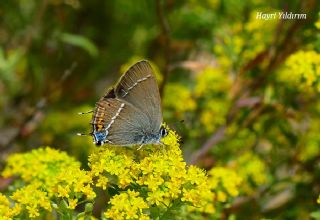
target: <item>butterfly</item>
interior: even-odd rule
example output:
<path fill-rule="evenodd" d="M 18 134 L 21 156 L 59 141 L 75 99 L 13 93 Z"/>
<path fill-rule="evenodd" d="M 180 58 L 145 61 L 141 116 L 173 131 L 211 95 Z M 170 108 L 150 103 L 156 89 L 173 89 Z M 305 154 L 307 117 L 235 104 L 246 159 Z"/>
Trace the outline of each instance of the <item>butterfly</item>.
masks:
<path fill-rule="evenodd" d="M 90 134 L 92 135 L 94 144 L 98 146 L 105 144 L 116 145 L 121 146 L 140 145 L 140 149 L 143 145 L 150 144 L 162 144 L 160 140 L 167 135 L 167 131 L 162 125 L 162 120 L 161 101 L 158 87 L 154 72 L 148 61 L 143 60 L 134 64 L 124 73 L 115 86 L 110 89 L 96 104 L 90 124 L 92 125 L 92 130 Z"/>

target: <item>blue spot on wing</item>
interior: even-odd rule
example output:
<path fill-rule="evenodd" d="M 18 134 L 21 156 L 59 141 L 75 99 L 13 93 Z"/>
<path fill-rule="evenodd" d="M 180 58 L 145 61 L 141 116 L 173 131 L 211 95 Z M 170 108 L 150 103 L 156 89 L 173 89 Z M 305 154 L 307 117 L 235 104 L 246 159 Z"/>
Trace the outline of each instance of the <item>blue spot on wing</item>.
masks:
<path fill-rule="evenodd" d="M 95 144 L 99 146 L 103 144 L 101 143 L 105 143 L 107 138 L 106 132 L 104 130 L 102 131 L 94 132 L 93 135 L 95 142 Z"/>

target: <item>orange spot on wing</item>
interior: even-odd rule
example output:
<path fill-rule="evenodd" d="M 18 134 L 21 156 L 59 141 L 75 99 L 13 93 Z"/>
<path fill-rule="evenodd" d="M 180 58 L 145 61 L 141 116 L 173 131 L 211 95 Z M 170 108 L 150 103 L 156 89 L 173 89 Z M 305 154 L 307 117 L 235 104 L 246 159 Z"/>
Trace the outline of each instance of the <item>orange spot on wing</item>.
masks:
<path fill-rule="evenodd" d="M 103 130 L 104 126 L 104 113 L 102 113 L 98 119 L 97 122 L 96 126 L 96 130 L 99 131 Z"/>

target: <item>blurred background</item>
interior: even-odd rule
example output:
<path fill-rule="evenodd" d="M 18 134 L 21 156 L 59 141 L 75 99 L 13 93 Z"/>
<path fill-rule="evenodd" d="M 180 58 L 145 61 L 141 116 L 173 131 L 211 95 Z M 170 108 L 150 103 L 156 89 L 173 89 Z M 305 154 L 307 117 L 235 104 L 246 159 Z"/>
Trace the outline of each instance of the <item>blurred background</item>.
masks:
<path fill-rule="evenodd" d="M 13 0 L 0 2 L 0 169 L 2 170 L 8 155 L 17 152 L 24 152 L 43 146 L 49 146 L 66 151 L 82 162 L 84 169 L 93 146 L 91 137 L 75 137 L 76 132 L 89 133 L 91 115 L 78 115 L 77 113 L 93 109 L 96 102 L 130 65 L 142 59 L 151 61 L 158 79 L 162 100 L 164 121 L 182 137 L 181 147 L 187 164 L 195 164 L 207 170 L 215 166 L 226 166 L 235 169 L 244 180 L 240 190 L 242 194 L 224 212 L 240 219 L 259 219 L 263 218 L 286 219 L 320 219 L 320 205 L 316 203 L 320 190 L 320 23 L 319 16 L 320 2 L 316 0 L 293 1 L 231 0 L 186 0 L 89 1 L 71 0 Z M 257 19 L 258 12 L 267 13 L 289 12 L 306 14 L 306 19 Z M 1 181 L 0 190 L 6 187 L 6 181 Z"/>

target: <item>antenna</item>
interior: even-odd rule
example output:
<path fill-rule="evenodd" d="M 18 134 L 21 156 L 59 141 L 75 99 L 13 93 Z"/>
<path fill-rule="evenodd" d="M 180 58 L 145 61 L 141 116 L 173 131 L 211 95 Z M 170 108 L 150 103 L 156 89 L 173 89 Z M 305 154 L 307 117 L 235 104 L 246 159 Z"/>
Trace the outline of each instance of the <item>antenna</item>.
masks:
<path fill-rule="evenodd" d="M 89 134 L 80 133 L 75 134 L 78 136 L 91 136 L 93 134 L 89 133 Z"/>
<path fill-rule="evenodd" d="M 175 123 L 169 124 L 169 125 L 173 126 L 179 124 L 179 125 L 184 123 L 185 121 L 183 118 L 182 120 L 174 122 Z"/>
<path fill-rule="evenodd" d="M 78 113 L 79 115 L 86 114 L 93 113 L 93 110 L 89 110 L 91 111 L 84 112 L 80 112 Z"/>

